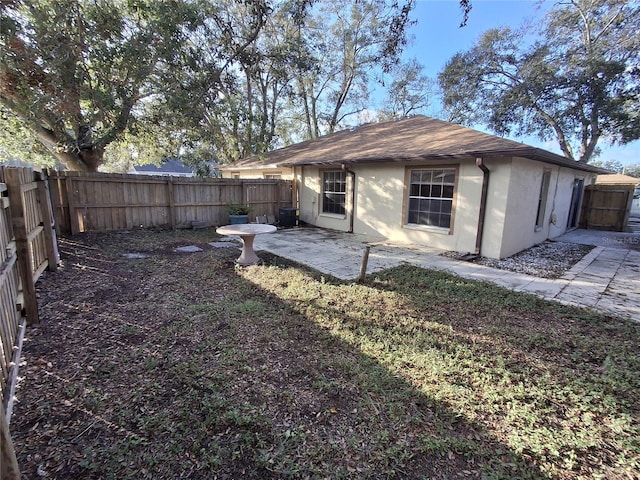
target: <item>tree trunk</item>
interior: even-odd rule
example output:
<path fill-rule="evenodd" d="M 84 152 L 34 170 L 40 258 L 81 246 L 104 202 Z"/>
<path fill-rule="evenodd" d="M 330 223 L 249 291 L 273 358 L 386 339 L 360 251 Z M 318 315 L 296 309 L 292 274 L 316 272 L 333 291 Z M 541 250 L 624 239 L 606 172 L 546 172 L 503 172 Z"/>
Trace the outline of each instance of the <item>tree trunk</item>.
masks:
<path fill-rule="evenodd" d="M 84 149 L 77 152 L 66 152 L 62 151 L 53 153 L 69 170 L 75 171 L 96 172 L 99 166 L 102 164 L 104 152 L 104 148 L 99 147 L 95 147 L 92 149 Z"/>

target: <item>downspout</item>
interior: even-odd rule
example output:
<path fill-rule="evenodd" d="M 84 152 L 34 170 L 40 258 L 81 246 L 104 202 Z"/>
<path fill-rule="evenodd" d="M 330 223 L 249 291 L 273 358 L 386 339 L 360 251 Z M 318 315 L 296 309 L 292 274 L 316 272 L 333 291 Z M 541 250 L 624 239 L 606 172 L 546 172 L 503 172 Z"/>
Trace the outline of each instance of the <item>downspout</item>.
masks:
<path fill-rule="evenodd" d="M 296 166 L 292 166 L 292 201 L 293 207 L 300 211 L 300 203 L 298 189 L 298 182 Z"/>
<path fill-rule="evenodd" d="M 485 165 L 482 157 L 476 157 L 476 166 L 482 170 L 483 174 L 483 178 L 480 202 L 478 224 L 476 238 L 475 250 L 474 255 L 479 256 L 481 252 L 482 240 L 485 220 L 487 199 L 488 195 L 488 187 L 490 174 L 490 170 Z"/>
<path fill-rule="evenodd" d="M 349 223 L 349 229 L 347 233 L 353 233 L 354 227 L 355 203 L 355 198 L 356 200 L 355 194 L 356 176 L 355 172 L 347 168 L 346 164 L 343 163 L 341 166 L 343 171 L 347 172 L 351 177 L 351 198 L 350 207 L 351 207 Z"/>

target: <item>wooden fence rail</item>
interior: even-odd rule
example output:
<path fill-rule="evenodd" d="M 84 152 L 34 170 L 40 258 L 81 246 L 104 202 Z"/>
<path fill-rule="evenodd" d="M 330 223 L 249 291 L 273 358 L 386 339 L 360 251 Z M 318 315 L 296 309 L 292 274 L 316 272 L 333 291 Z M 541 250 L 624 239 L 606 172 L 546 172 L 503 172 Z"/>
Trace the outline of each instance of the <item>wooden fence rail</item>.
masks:
<path fill-rule="evenodd" d="M 228 223 L 227 205 L 233 203 L 246 203 L 252 207 L 252 216 L 267 215 L 278 217 L 280 207 L 292 206 L 292 186 L 290 181 L 261 179 L 252 180 L 208 179 L 129 175 L 97 174 L 51 171 L 40 173 L 28 168 L 0 167 L 0 387 L 0 478 L 19 478 L 19 471 L 9 433 L 9 424 L 22 342 L 26 325 L 39 322 L 35 283 L 45 269 L 56 270 L 59 261 L 56 232 L 74 234 L 90 230 L 97 231 L 155 227 L 183 228 L 193 226 L 221 225 Z"/>
<path fill-rule="evenodd" d="M 37 301 L 35 291 L 35 283 L 45 269 L 56 270 L 59 259 L 50 199 L 46 177 L 30 168 L 15 168 L 5 167 L 0 169 L 0 337 L 0 441 L 0 478 L 19 478 L 19 471 L 9 433 L 9 428 L 23 337 L 27 323 L 39 322 Z"/>
<path fill-rule="evenodd" d="M 248 203 L 252 208 L 252 215 L 279 215 L 279 207 L 292 206 L 292 190 L 291 181 L 263 179 L 210 179 L 158 176 L 72 172 L 60 172 L 52 170 L 48 172 L 55 220 L 59 232 L 75 234 L 86 231 L 101 231 L 156 227 L 173 228 L 187 228 L 195 224 L 214 226 L 228 223 L 227 205 L 231 203 Z"/>
<path fill-rule="evenodd" d="M 582 211 L 580 217 L 580 228 L 615 231 L 625 231 L 629 220 L 635 185 L 631 184 L 626 185 L 606 184 L 596 184 L 585 187 L 584 198 L 582 204 Z"/>

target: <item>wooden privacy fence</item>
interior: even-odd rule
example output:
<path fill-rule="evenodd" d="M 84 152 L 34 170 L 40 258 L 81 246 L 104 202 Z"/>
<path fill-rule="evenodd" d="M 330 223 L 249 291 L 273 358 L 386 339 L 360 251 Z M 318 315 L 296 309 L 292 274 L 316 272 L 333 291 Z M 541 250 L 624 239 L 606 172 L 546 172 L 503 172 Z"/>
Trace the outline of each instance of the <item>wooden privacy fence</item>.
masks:
<path fill-rule="evenodd" d="M 245 203 L 251 206 L 252 220 L 257 215 L 272 215 L 278 218 L 279 208 L 292 205 L 292 182 L 285 180 L 255 179 L 208 179 L 179 177 L 71 172 L 59 172 L 51 169 L 49 176 L 53 208 L 58 232 L 73 234 L 86 231 L 103 231 L 153 227 L 176 228 L 188 228 L 195 224 L 209 226 L 223 225 L 228 223 L 227 205 L 233 203 Z"/>
<path fill-rule="evenodd" d="M 580 227 L 588 229 L 619 231 L 625 231 L 628 223 L 634 190 L 634 185 L 597 184 L 587 186 L 585 189 L 581 215 Z"/>
<path fill-rule="evenodd" d="M 5 167 L 0 169 L 0 297 L 1 301 L 0 316 L 0 391 L 2 399 L 0 406 L 0 477 L 5 478 L 18 478 L 19 472 L 8 430 L 22 344 L 26 323 L 38 323 L 38 308 L 35 290 L 35 283 L 46 268 L 56 270 L 59 259 L 48 186 L 44 175 L 29 168 L 15 168 Z"/>

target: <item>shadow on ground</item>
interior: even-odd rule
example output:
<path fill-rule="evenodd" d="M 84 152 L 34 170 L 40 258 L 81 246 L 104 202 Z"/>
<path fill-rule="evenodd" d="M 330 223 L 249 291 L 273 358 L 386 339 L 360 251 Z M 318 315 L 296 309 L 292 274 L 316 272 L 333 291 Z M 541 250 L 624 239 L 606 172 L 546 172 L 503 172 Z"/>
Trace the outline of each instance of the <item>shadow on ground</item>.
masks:
<path fill-rule="evenodd" d="M 304 314 L 305 301 L 284 300 L 260 287 L 254 276 L 267 276 L 269 281 L 287 282 L 288 275 L 308 275 L 291 266 L 268 266 L 236 271 L 231 260 L 238 254 L 231 249 L 207 250 L 201 254 L 175 255 L 171 247 L 183 241 L 177 233 L 138 240 L 130 236 L 88 235 L 60 240 L 64 265 L 57 274 L 47 274 L 39 286 L 42 324 L 31 327 L 25 345 L 23 375 L 11 428 L 24 478 L 356 478 L 411 478 L 494 477 L 545 478 L 535 465 L 500 442 L 480 424 L 468 421 L 442 402 L 425 395 L 385 366 Z M 153 253 L 149 258 L 125 259 L 120 253 L 135 250 Z M 307 294 L 315 291 L 317 278 L 306 277 Z M 330 309 L 347 315 L 348 304 Z"/>

